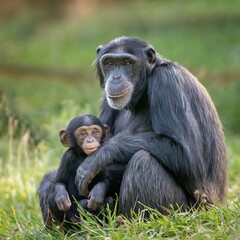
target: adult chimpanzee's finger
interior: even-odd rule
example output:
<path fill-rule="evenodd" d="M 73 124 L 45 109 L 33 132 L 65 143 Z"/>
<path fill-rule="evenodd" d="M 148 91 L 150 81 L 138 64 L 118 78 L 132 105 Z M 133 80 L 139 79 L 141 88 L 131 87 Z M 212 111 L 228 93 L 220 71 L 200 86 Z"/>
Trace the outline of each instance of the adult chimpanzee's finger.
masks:
<path fill-rule="evenodd" d="M 93 201 L 89 200 L 87 206 L 88 209 L 92 210 L 93 206 Z"/>
<path fill-rule="evenodd" d="M 70 208 L 72 204 L 70 200 L 69 195 L 64 202 L 65 211 L 70 209 Z"/>
<path fill-rule="evenodd" d="M 80 195 L 86 196 L 87 197 L 89 193 L 88 189 L 88 185 L 91 181 L 92 180 L 91 175 L 88 171 L 84 169 L 80 166 L 77 170 L 76 178 L 75 179 L 75 183 L 78 189 Z"/>
<path fill-rule="evenodd" d="M 98 210 L 101 206 L 102 204 L 102 202 L 100 202 L 96 199 L 90 199 L 87 206 L 89 210 L 94 211 Z"/>
<path fill-rule="evenodd" d="M 65 211 L 65 206 L 64 201 L 58 201 L 57 204 L 59 210 L 61 211 Z"/>
<path fill-rule="evenodd" d="M 82 184 L 80 186 L 80 190 L 82 195 L 87 197 L 89 194 L 88 188 L 89 182 L 85 180 L 87 179 L 83 179 Z"/>

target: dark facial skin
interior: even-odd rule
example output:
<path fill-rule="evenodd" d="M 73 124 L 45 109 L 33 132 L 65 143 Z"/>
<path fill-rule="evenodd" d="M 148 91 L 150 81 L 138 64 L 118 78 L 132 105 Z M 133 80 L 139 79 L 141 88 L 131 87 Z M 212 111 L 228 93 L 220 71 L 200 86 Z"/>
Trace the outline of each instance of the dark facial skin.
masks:
<path fill-rule="evenodd" d="M 117 53 L 110 53 L 104 55 L 100 60 L 100 64 L 105 80 L 105 84 L 106 84 L 105 88 L 106 94 L 107 99 L 110 106 L 115 109 L 121 109 L 127 105 L 131 100 L 136 83 L 138 79 L 140 62 L 138 58 L 137 58 L 132 55 L 124 53 L 121 54 Z"/>

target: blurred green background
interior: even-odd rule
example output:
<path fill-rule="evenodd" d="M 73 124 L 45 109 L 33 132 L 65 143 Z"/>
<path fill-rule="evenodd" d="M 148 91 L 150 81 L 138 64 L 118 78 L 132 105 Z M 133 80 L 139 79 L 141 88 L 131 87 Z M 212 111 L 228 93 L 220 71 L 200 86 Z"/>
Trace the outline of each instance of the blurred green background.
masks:
<path fill-rule="evenodd" d="M 123 1 L 78 0 L 60 1 L 3 0 L 1 4 L 0 11 L 0 147 L 1 187 L 0 212 L 3 217 L 1 223 L 7 230 L 19 232 L 22 228 L 18 226 L 19 221 L 25 226 L 31 218 L 41 221 L 40 211 L 35 193 L 37 185 L 44 173 L 52 169 L 58 165 L 60 157 L 64 150 L 60 145 L 58 139 L 58 131 L 65 126 L 74 115 L 81 113 L 88 113 L 97 114 L 100 102 L 101 93 L 93 64 L 96 54 L 96 49 L 98 45 L 106 43 L 112 39 L 121 36 L 135 36 L 151 43 L 160 54 L 167 58 L 180 63 L 193 73 L 208 90 L 215 104 L 223 124 L 228 147 L 230 178 L 230 189 L 229 194 L 231 201 L 239 196 L 240 148 L 240 37 L 240 0 L 198 1 L 179 0 Z M 21 213 L 16 209 L 21 209 Z"/>

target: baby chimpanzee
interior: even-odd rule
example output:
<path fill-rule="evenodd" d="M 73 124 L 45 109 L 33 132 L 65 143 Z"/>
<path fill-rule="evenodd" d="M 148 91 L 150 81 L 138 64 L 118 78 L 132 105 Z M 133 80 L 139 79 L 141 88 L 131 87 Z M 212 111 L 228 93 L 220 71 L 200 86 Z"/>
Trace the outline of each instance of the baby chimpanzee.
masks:
<path fill-rule="evenodd" d="M 61 143 L 68 149 L 62 157 L 61 162 L 56 174 L 54 182 L 47 201 L 49 210 L 48 217 L 44 216 L 44 210 L 41 205 L 43 216 L 46 226 L 50 226 L 52 223 L 52 217 L 59 223 L 68 222 L 69 226 L 73 222 L 79 221 L 78 204 L 89 211 L 94 213 L 98 212 L 102 205 L 108 203 L 113 205 L 113 197 L 106 197 L 109 192 L 110 184 L 110 179 L 106 169 L 97 175 L 89 186 L 89 199 L 79 195 L 75 182 L 76 172 L 80 164 L 84 161 L 87 156 L 97 150 L 103 142 L 108 139 L 110 132 L 109 127 L 102 124 L 98 118 L 92 115 L 86 115 L 79 115 L 71 120 L 66 129 L 60 130 L 59 134 Z"/>

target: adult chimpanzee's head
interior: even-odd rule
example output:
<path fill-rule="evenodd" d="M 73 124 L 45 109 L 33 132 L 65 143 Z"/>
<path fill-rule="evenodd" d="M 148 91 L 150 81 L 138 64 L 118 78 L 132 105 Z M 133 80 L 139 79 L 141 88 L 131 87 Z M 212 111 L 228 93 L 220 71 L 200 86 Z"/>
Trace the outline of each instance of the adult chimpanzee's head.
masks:
<path fill-rule="evenodd" d="M 64 129 L 60 130 L 59 135 L 61 143 L 66 147 L 67 147 L 71 148 L 72 147 L 79 151 L 79 149 L 88 155 L 92 153 L 97 150 L 101 143 L 108 138 L 109 132 L 109 127 L 105 125 L 103 125 L 97 117 L 93 115 L 85 114 L 87 115 L 80 115 L 72 119 L 68 125 L 66 129 Z"/>
<path fill-rule="evenodd" d="M 105 88 L 105 92 L 108 103 L 113 109 L 122 109 L 125 107 L 130 108 L 139 102 L 142 97 L 142 93 L 146 93 L 147 79 L 149 75 L 155 66 L 157 61 L 157 56 L 153 47 L 142 41 L 135 38 L 122 37 L 114 40 L 104 46 L 98 46 L 97 51 L 98 56 L 96 60 L 97 70 L 100 80 L 101 87 Z"/>

